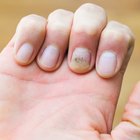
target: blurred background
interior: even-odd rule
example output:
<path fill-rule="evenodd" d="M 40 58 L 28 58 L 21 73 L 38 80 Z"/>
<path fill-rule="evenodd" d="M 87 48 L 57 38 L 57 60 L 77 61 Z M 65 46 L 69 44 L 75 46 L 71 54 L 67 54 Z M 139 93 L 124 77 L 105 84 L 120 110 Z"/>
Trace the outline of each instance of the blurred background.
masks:
<path fill-rule="evenodd" d="M 3 46 L 4 48 L 14 33 L 16 28 L 16 26 L 21 18 L 26 15 L 31 14 L 36 14 L 41 15 L 47 18 L 48 14 L 54 10 L 59 8 L 63 8 L 69 10 L 74 11 L 83 3 L 89 2 L 97 4 L 103 7 L 107 10 L 109 20 L 116 20 L 123 23 L 127 25 L 131 28 L 134 33 L 136 38 L 135 49 L 130 62 L 124 78 L 123 85 L 115 117 L 114 126 L 121 120 L 121 116 L 124 108 L 124 106 L 128 98 L 128 97 L 137 81 L 139 81 L 140 79 L 140 0 L 117 0 L 119 1 L 111 0 L 59 0 L 11 0 L 13 1 L 5 0 L 0 0 L 0 50 L 2 50 Z"/>

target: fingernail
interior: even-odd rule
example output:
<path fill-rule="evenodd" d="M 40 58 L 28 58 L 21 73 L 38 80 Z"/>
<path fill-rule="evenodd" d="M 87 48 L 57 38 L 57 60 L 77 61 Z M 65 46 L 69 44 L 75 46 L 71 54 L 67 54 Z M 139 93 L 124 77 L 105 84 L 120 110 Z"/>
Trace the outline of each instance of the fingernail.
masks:
<path fill-rule="evenodd" d="M 70 67 L 76 72 L 85 72 L 89 69 L 90 65 L 91 58 L 91 54 L 89 50 L 85 48 L 76 48 L 73 53 L 70 64 Z"/>
<path fill-rule="evenodd" d="M 42 63 L 45 67 L 49 68 L 51 68 L 55 67 L 58 61 L 60 53 L 59 48 L 54 45 L 49 45 L 44 51 L 40 59 L 41 65 Z"/>
<path fill-rule="evenodd" d="M 114 75 L 116 69 L 117 63 L 117 55 L 115 53 L 111 52 L 107 51 L 109 52 L 104 52 L 100 57 L 97 67 L 98 67 L 97 70 L 99 74 L 105 77 L 108 77 Z"/>
<path fill-rule="evenodd" d="M 18 51 L 16 55 L 16 58 L 19 62 L 24 63 L 28 63 L 33 53 L 33 46 L 29 45 L 31 44 L 25 43 L 27 44 L 23 44 Z"/>

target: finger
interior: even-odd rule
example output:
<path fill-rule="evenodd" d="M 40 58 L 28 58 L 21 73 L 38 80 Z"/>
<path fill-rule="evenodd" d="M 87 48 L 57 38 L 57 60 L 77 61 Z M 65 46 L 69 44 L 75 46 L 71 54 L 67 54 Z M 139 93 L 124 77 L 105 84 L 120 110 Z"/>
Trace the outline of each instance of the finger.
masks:
<path fill-rule="evenodd" d="M 113 140 L 139 140 L 140 138 L 140 99 L 139 101 L 140 97 L 140 82 L 139 82 L 134 89 L 132 94 L 129 99 L 129 100 L 125 108 L 125 110 L 123 115 L 122 122 L 113 130 L 111 134 L 112 134 Z"/>
<path fill-rule="evenodd" d="M 97 55 L 96 68 L 96 69 L 98 73 L 101 77 L 108 78 L 112 77 L 119 72 L 124 73 L 125 70 L 128 62 L 132 53 L 132 52 L 134 45 L 134 37 L 132 33 L 128 27 L 124 25 L 114 21 L 110 22 L 109 22 L 105 29 L 103 31 L 101 35 L 98 51 Z"/>
<path fill-rule="evenodd" d="M 50 14 L 48 18 L 47 33 L 43 47 L 40 52 L 38 56 L 37 62 L 40 67 L 41 68 L 46 71 L 51 71 L 55 70 L 59 67 L 62 62 L 66 51 L 68 46 L 69 38 L 71 27 L 73 17 L 73 13 L 72 12 L 60 9 L 59 9 Z"/>
<path fill-rule="evenodd" d="M 15 59 L 19 64 L 23 65 L 27 65 L 31 63 L 33 61 L 37 54 L 44 40 L 45 36 L 45 30 L 46 24 L 47 22 L 45 18 L 35 15 L 30 15 L 23 18 L 22 18 L 17 27 L 16 33 L 15 36 L 14 53 Z"/>
<path fill-rule="evenodd" d="M 105 11 L 100 7 L 96 5 L 92 4 L 84 4 L 76 11 L 74 15 L 74 19 L 71 33 L 70 40 L 69 50 L 68 59 L 69 66 L 72 71 L 78 73 L 84 73 L 89 71 L 93 68 L 95 60 L 96 52 L 100 35 L 101 32 L 106 25 L 107 19 Z"/>

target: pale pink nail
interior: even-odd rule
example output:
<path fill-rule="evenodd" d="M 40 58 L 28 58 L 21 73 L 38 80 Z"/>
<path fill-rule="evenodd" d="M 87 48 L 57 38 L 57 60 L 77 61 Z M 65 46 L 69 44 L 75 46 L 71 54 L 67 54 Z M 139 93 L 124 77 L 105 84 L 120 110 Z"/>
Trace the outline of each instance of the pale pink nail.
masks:
<path fill-rule="evenodd" d="M 19 62 L 24 63 L 28 63 L 33 53 L 33 46 L 27 43 L 25 44 L 23 44 L 19 49 L 16 55 L 16 58 Z"/>
<path fill-rule="evenodd" d="M 106 77 L 107 75 L 107 77 L 110 76 L 114 75 L 117 65 L 117 55 L 115 53 L 108 51 L 106 52 L 104 52 L 100 57 L 99 61 L 97 65 L 97 70 L 99 74 Z"/>
<path fill-rule="evenodd" d="M 40 61 L 44 66 L 48 68 L 52 68 L 55 67 L 56 63 L 57 64 L 59 57 L 60 53 L 59 48 L 54 45 L 49 45 L 44 51 L 40 59 Z"/>

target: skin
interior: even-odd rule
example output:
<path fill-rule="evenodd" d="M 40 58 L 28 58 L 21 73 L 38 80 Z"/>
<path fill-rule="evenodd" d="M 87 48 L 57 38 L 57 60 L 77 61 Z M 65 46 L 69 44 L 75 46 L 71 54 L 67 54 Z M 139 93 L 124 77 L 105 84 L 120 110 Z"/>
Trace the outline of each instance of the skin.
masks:
<path fill-rule="evenodd" d="M 36 15 L 30 15 L 22 19 L 18 25 L 16 32 L 14 36 L 5 48 L 0 55 L 0 139 L 3 140 L 71 140 L 129 140 L 140 140 L 140 113 L 139 115 L 140 105 L 139 99 L 140 97 L 140 83 L 137 84 L 126 106 L 122 121 L 117 127 L 112 130 L 112 124 L 115 110 L 121 87 L 123 76 L 134 46 L 134 38 L 132 33 L 129 28 L 124 25 L 114 21 L 108 22 L 104 10 L 99 6 L 92 4 L 85 4 L 80 6 L 75 13 L 68 11 L 59 9 L 50 14 L 48 21 L 44 18 Z M 91 50 L 92 55 L 90 67 L 83 70 L 81 66 L 76 69 L 71 64 L 71 56 L 74 50 L 77 46 L 83 46 Z M 117 53 L 117 66 L 114 72 L 109 75 L 103 75 L 98 69 L 98 62 L 101 54 L 108 50 Z M 47 45 L 54 43 L 60 48 L 60 56 L 58 62 L 55 67 L 48 68 L 40 62 L 40 56 Z M 20 61 L 17 57 L 17 53 L 22 44 L 28 42 L 34 46 L 34 52 L 27 63 Z M 66 54 L 67 46 L 69 50 L 67 56 Z M 86 14 L 81 18 L 82 13 Z M 92 18 L 87 18 L 92 15 Z"/>

